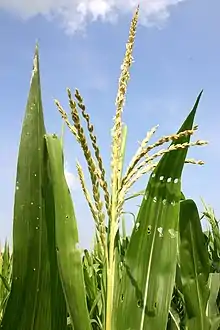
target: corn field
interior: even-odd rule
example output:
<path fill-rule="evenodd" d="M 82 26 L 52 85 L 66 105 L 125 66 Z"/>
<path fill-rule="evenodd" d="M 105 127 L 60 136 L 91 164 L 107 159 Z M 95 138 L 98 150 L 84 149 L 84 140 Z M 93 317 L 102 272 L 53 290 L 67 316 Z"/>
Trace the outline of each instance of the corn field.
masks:
<path fill-rule="evenodd" d="M 138 21 L 139 7 L 132 18 L 125 54 L 121 68 L 116 99 L 116 111 L 113 123 L 111 153 L 111 176 L 108 180 L 94 128 L 79 90 L 72 91 L 67 89 L 70 114 L 62 107 L 59 101 L 55 99 L 55 105 L 65 125 L 79 144 L 84 155 L 91 183 L 91 192 L 88 188 L 82 165 L 77 161 L 76 166 L 83 193 L 95 224 L 95 242 L 92 251 L 80 249 L 76 216 L 74 210 L 74 203 L 67 184 L 64 171 L 63 135 L 48 134 L 45 129 L 41 90 L 38 45 L 35 51 L 30 89 L 23 123 L 18 156 L 15 192 L 13 227 L 13 248 L 11 252 L 7 241 L 0 251 L 0 329 L 5 330 L 208 330 L 220 330 L 220 233 L 218 223 L 213 210 L 204 204 L 204 210 L 201 216 L 194 201 L 186 198 L 181 188 L 183 167 L 187 163 L 197 166 L 202 165 L 204 161 L 186 158 L 189 148 L 204 146 L 208 142 L 202 140 L 190 141 L 198 127 L 193 123 L 202 93 L 198 97 L 188 116 L 177 133 L 162 137 L 150 145 L 150 141 L 158 127 L 156 126 L 149 130 L 126 169 L 124 162 L 126 150 L 127 126 L 123 123 L 122 118 L 133 59 L 132 54 Z M 124 208 L 126 201 L 141 195 L 142 201 L 136 216 L 131 235 L 127 234 L 125 229 Z M 143 178 L 146 173 L 150 175 L 146 189 L 133 195 L 129 191 L 135 183 Z M 206 217 L 210 230 L 202 231 L 201 219 Z"/>

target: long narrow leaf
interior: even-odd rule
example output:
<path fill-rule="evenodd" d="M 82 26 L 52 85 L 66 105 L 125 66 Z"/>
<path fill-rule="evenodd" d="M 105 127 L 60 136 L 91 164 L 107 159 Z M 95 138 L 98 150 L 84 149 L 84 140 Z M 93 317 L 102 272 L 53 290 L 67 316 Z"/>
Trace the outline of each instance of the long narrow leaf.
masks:
<path fill-rule="evenodd" d="M 198 211 L 195 203 L 191 200 L 186 200 L 181 202 L 180 213 L 180 262 L 181 272 L 182 288 L 186 304 L 186 308 L 188 319 L 188 324 L 189 330 L 193 330 L 197 329 L 204 330 L 208 330 L 210 327 L 206 314 L 206 310 L 209 294 L 208 282 L 210 269 L 208 251 L 205 246 L 205 242 Z"/>
<path fill-rule="evenodd" d="M 210 293 L 206 311 L 206 313 L 210 320 L 211 324 L 211 330 L 219 330 L 220 326 L 220 319 L 219 310 L 217 304 L 217 298 L 219 294 L 220 286 L 220 274 L 218 273 L 210 273 L 209 276 L 209 285 Z"/>
<path fill-rule="evenodd" d="M 41 95 L 38 49 L 36 47 L 30 90 L 22 130 L 18 159 L 15 197 L 13 229 L 13 268 L 11 292 L 7 304 L 1 326 L 1 330 L 60 330 L 66 329 L 67 321 L 66 305 L 59 277 L 56 256 L 54 238 L 54 229 L 53 208 L 48 213 L 48 206 L 45 201 L 53 206 L 52 197 L 48 188 L 47 171 L 46 173 L 44 156 L 45 150 L 45 142 L 44 138 L 45 132 Z"/>
<path fill-rule="evenodd" d="M 55 203 L 55 220 L 56 242 L 56 246 L 59 270 L 63 288 L 67 304 L 74 328 L 74 330 L 90 330 L 91 328 L 88 310 L 86 303 L 86 298 L 85 285 L 83 275 L 82 261 L 81 252 L 78 246 L 78 233 L 76 220 L 72 200 L 64 174 L 63 153 L 60 139 L 55 135 L 47 135 L 46 138 L 47 149 L 49 158 L 49 167 Z"/>
<path fill-rule="evenodd" d="M 169 310 L 175 279 L 177 255 L 178 227 L 179 212 L 181 195 L 181 176 L 187 152 L 187 149 L 179 149 L 171 152 L 163 156 L 150 178 L 138 215 L 125 258 L 123 276 L 119 288 L 118 299 L 114 313 L 114 330 L 150 330 L 154 329 L 162 330 L 166 329 Z M 195 113 L 202 93 L 200 93 L 192 110 L 179 131 L 192 129 Z M 172 144 L 188 142 L 190 137 L 182 137 Z"/>

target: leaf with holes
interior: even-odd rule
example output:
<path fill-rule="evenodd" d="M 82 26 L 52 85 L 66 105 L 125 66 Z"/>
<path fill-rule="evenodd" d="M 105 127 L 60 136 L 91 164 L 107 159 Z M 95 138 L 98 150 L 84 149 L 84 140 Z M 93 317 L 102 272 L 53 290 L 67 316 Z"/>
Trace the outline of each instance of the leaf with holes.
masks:
<path fill-rule="evenodd" d="M 124 267 L 121 283 L 118 290 L 117 299 L 114 304 L 115 308 L 113 315 L 114 330 L 148 330 L 157 329 L 164 330 L 166 329 L 169 310 L 175 279 L 177 255 L 177 246 L 179 222 L 178 224 L 181 195 L 181 176 L 187 152 L 187 149 L 179 149 L 170 152 L 164 155 L 151 175 L 138 215 L 125 258 Z M 200 93 L 192 110 L 179 131 L 184 131 L 188 129 L 192 129 L 195 113 L 202 93 Z M 175 144 L 189 142 L 189 137 L 184 136 L 173 142 Z"/>
<path fill-rule="evenodd" d="M 187 320 L 189 330 L 199 329 L 202 330 L 206 330 L 210 329 L 209 319 L 206 315 L 206 311 L 209 294 L 208 282 L 210 269 L 208 251 L 205 245 L 205 241 L 201 225 L 199 214 L 195 203 L 191 200 L 186 200 L 181 202 L 180 211 L 180 248 L 179 246 L 180 254 L 180 262 L 182 286 L 182 290 L 186 304 Z"/>
<path fill-rule="evenodd" d="M 48 165 L 54 197 L 55 207 L 55 228 L 56 244 L 59 272 L 68 308 L 74 328 L 74 330 L 90 330 L 91 328 L 89 316 L 86 301 L 85 283 L 84 283 L 82 263 L 81 252 L 78 246 L 78 232 L 74 209 L 69 189 L 64 175 L 63 152 L 60 139 L 55 135 L 46 135 L 46 142 L 49 161 Z"/>
<path fill-rule="evenodd" d="M 18 158 L 14 210 L 13 233 L 13 266 L 11 290 L 6 307 L 1 326 L 1 330 L 55 330 L 66 329 L 67 323 L 67 315 L 66 306 L 58 271 L 56 256 L 54 234 L 53 197 L 49 188 L 45 160 L 45 142 L 44 138 L 45 130 L 41 94 L 38 50 L 36 47 L 30 90 L 23 124 Z"/>

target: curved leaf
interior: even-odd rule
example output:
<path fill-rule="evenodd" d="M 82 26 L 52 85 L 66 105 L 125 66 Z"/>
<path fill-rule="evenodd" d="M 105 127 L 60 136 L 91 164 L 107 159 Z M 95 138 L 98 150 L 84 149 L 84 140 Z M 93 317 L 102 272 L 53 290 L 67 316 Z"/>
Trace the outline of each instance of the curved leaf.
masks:
<path fill-rule="evenodd" d="M 123 274 L 119 287 L 114 315 L 114 330 L 125 330 L 166 329 L 169 310 L 175 279 L 177 255 L 179 209 L 181 197 L 181 176 L 187 152 L 187 149 L 178 149 L 170 152 L 163 156 L 150 178 L 138 215 L 125 258 Z M 179 131 L 184 131 L 192 128 L 195 114 L 201 94 L 201 92 L 192 110 Z M 188 142 L 190 136 L 177 139 L 173 144 Z"/>

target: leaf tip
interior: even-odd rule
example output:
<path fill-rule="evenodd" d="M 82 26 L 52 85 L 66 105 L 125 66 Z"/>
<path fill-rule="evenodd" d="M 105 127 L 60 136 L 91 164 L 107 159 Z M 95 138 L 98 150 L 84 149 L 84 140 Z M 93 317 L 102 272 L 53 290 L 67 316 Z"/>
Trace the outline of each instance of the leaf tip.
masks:
<path fill-rule="evenodd" d="M 36 39 L 35 46 L 35 53 L 36 55 L 36 51 L 37 53 L 39 49 L 39 41 L 40 40 Z"/>
<path fill-rule="evenodd" d="M 36 41 L 35 48 L 34 56 L 33 61 L 33 65 L 31 79 L 31 84 L 33 79 L 33 78 L 35 74 L 39 73 L 39 45 L 38 41 Z"/>

